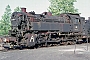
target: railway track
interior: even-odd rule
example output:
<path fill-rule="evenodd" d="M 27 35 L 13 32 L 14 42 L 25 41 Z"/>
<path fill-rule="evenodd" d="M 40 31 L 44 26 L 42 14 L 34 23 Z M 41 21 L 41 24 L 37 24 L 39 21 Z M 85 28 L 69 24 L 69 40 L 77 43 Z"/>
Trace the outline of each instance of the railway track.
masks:
<path fill-rule="evenodd" d="M 24 47 L 21 49 L 19 47 L 12 49 L 14 48 L 4 48 L 3 45 L 2 47 L 0 43 L 0 51 L 4 52 L 16 50 L 22 50 L 28 49 L 32 49 L 45 48 L 58 46 L 66 46 L 66 44 L 66 43 L 61 43 L 63 44 L 51 44 L 47 46 L 43 45 L 39 45 L 38 47 L 32 47 L 26 48 L 28 47 Z M 88 44 L 86 43 L 76 43 L 74 44 L 67 44 L 68 45 L 73 45 L 78 44 L 76 45 L 83 44 Z"/>

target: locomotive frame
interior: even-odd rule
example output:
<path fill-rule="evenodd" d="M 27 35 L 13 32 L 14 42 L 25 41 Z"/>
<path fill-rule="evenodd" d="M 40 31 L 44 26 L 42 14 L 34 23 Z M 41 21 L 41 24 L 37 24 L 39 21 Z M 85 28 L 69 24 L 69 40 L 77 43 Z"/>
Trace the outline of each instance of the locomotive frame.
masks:
<path fill-rule="evenodd" d="M 41 14 L 35 14 L 35 12 L 26 12 L 26 8 L 21 8 L 22 11 L 20 12 L 13 12 L 11 18 L 11 25 L 12 23 L 11 29 L 9 33 L 10 37 L 11 36 L 16 38 L 14 40 L 10 39 L 8 43 L 7 40 L 4 46 L 5 47 L 13 48 L 20 47 L 20 49 L 24 47 L 35 47 L 37 48 L 39 46 L 49 46 L 55 44 L 59 45 L 62 44 L 72 44 L 79 43 L 85 41 L 86 41 L 87 31 L 85 27 L 85 19 L 84 17 L 80 17 L 79 14 L 65 13 L 61 14 L 58 16 L 54 16 L 49 12 L 45 12 Z"/>

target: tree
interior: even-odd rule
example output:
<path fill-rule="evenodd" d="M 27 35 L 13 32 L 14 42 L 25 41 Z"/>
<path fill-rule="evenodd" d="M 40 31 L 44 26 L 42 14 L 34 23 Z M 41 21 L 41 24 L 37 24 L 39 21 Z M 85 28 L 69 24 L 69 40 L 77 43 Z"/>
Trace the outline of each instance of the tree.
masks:
<path fill-rule="evenodd" d="M 20 12 L 21 10 L 21 6 L 20 8 L 19 6 L 15 8 L 14 11 L 15 12 Z"/>
<path fill-rule="evenodd" d="M 11 15 L 11 9 L 9 5 L 7 5 L 5 9 L 5 11 L 3 15 L 1 20 L 0 21 L 0 35 L 7 35 L 11 27 L 10 19 Z"/>
<path fill-rule="evenodd" d="M 52 12 L 53 15 L 58 15 L 62 13 L 78 13 L 78 9 L 75 9 L 74 5 L 73 7 L 75 1 L 76 3 L 76 0 L 75 0 L 49 0 L 51 4 L 49 7 L 48 11 Z"/>

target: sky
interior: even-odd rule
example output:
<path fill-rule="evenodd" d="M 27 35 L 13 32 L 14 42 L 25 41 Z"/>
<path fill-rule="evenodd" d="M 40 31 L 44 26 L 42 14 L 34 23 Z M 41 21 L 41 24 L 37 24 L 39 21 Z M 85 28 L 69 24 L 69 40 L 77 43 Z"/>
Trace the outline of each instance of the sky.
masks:
<path fill-rule="evenodd" d="M 37 13 L 43 13 L 41 12 L 47 11 L 48 8 L 50 4 L 49 0 L 0 0 L 0 18 L 1 20 L 1 16 L 4 14 L 6 6 L 9 5 L 10 5 L 10 6 L 12 10 L 13 13 L 14 8 L 16 8 L 18 6 L 22 7 L 26 7 L 27 8 L 27 12 L 34 11 Z M 81 13 L 81 16 L 86 18 L 87 20 L 89 16 L 90 18 L 90 0 L 77 0 L 77 3 L 76 1 L 74 6 L 76 6 L 74 7 L 78 9 L 79 13 Z"/>

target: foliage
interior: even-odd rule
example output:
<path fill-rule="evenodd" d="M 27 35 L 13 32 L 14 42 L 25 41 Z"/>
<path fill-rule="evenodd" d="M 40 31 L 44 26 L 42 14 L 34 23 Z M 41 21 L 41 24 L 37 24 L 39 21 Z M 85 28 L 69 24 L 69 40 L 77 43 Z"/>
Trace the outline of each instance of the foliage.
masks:
<path fill-rule="evenodd" d="M 8 35 L 9 31 L 10 29 L 11 31 L 11 24 L 10 20 L 11 14 L 12 13 L 11 10 L 10 6 L 8 4 L 5 9 L 5 11 L 3 15 L 1 20 L 0 21 L 0 35 Z M 15 12 L 20 12 L 21 10 L 21 8 L 19 6 L 15 8 L 14 11 Z"/>
<path fill-rule="evenodd" d="M 10 22 L 11 10 L 10 6 L 8 4 L 5 9 L 5 11 L 3 15 L 1 20 L 0 21 L 0 35 L 7 35 L 10 29 L 11 23 Z"/>
<path fill-rule="evenodd" d="M 78 9 L 75 9 L 74 4 L 75 1 L 76 3 L 76 0 L 49 0 L 51 4 L 49 7 L 48 11 L 52 12 L 53 15 L 58 15 L 62 13 L 78 13 Z"/>
<path fill-rule="evenodd" d="M 21 6 L 20 8 L 19 6 L 15 8 L 14 11 L 15 12 L 20 12 L 21 10 Z"/>

